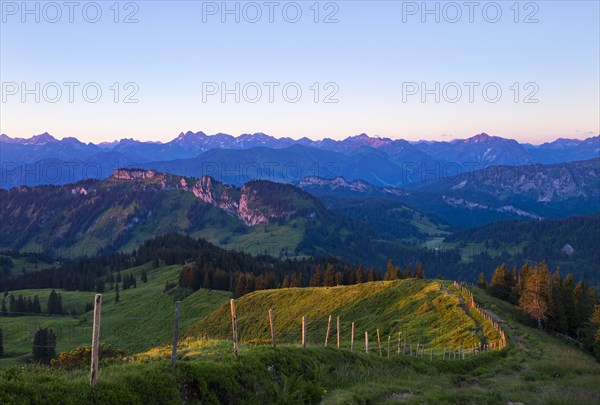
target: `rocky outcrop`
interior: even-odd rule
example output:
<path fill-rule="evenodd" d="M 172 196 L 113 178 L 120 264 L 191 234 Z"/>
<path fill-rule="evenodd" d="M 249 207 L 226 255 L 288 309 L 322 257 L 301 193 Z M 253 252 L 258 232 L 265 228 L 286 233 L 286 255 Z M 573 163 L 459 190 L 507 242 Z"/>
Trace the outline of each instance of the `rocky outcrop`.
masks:
<path fill-rule="evenodd" d="M 122 180 L 132 180 L 153 179 L 158 176 L 165 177 L 163 173 L 158 172 L 154 170 L 134 169 L 123 169 L 117 169 L 113 171 L 112 176 L 113 179 Z"/>
<path fill-rule="evenodd" d="M 231 215 L 237 215 L 239 204 L 239 190 L 232 186 L 228 185 L 224 185 L 208 176 L 202 176 L 194 185 L 192 188 L 192 193 L 198 198 L 209 204 L 222 209 Z"/>
<path fill-rule="evenodd" d="M 231 185 L 226 185 L 208 176 L 202 176 L 191 186 L 190 180 L 183 177 L 162 173 L 154 170 L 132 169 L 118 169 L 113 172 L 112 179 L 123 181 L 134 181 L 145 189 L 158 186 L 163 190 L 177 189 L 193 193 L 195 197 L 213 206 L 223 210 L 228 214 L 242 220 L 246 225 L 250 226 L 282 219 L 288 220 L 299 215 L 306 215 L 306 206 L 302 211 L 288 200 L 283 206 L 280 202 L 287 198 L 290 198 L 288 194 L 295 196 L 300 204 L 305 204 L 309 197 L 299 195 L 302 191 L 296 189 L 292 186 L 260 181 L 252 182 L 252 185 L 246 184 L 239 189 Z"/>
<path fill-rule="evenodd" d="M 256 202 L 257 198 L 256 191 L 250 190 L 247 186 L 243 186 L 241 192 L 238 210 L 238 217 L 243 220 L 246 224 L 250 226 L 262 223 L 268 222 L 268 217 L 266 213 L 260 211 L 255 209 Z"/>

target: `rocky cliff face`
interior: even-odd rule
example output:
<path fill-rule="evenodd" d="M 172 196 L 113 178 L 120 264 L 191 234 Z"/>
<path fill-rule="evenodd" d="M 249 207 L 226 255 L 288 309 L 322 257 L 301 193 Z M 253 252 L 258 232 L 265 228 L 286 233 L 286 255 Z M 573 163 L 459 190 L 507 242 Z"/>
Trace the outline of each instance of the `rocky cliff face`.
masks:
<path fill-rule="evenodd" d="M 135 169 L 117 169 L 113 171 L 112 178 L 119 180 L 134 180 L 153 179 L 156 177 L 165 179 L 166 175 L 159 172 L 153 170 Z"/>
<path fill-rule="evenodd" d="M 208 176 L 202 176 L 194 185 L 191 191 L 198 198 L 207 203 L 222 209 L 231 215 L 237 216 L 239 204 L 239 190 L 232 186 L 228 185 L 224 185 Z"/>
<path fill-rule="evenodd" d="M 118 169 L 113 172 L 112 179 L 122 181 L 137 181 L 142 183 L 142 187 L 159 184 L 162 190 L 176 189 L 193 193 L 195 197 L 213 206 L 220 208 L 230 215 L 237 217 L 249 226 L 276 221 L 283 219 L 287 220 L 307 213 L 306 202 L 309 206 L 315 203 L 310 196 L 292 186 L 273 183 L 266 181 L 255 181 L 239 189 L 231 185 L 226 185 L 208 176 L 203 176 L 194 182 L 190 179 L 184 177 L 166 174 L 154 170 L 132 169 Z M 316 214 L 316 208 L 306 215 Z M 290 202 L 290 195 L 297 199 Z M 303 208 L 296 207 L 296 203 L 300 204 Z"/>
<path fill-rule="evenodd" d="M 508 167 L 504 166 L 490 168 L 478 173 L 467 181 L 460 187 L 467 190 L 472 189 L 485 190 L 500 197 L 504 194 L 528 196 L 539 202 L 563 201 L 574 198 L 599 196 L 598 185 L 600 181 L 600 160 L 591 160 L 562 165 L 545 166 L 539 165 L 534 165 L 519 167 Z"/>

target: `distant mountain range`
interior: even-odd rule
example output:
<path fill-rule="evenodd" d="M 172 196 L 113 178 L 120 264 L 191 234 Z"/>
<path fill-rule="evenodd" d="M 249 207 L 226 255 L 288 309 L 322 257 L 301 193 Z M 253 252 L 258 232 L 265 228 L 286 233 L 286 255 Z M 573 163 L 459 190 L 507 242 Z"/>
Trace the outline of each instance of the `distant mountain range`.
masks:
<path fill-rule="evenodd" d="M 326 179 L 315 176 L 304 178 L 298 186 L 325 201 L 329 201 L 328 206 L 344 207 L 351 202 L 371 205 L 378 200 L 396 201 L 401 204 L 416 207 L 419 211 L 436 215 L 455 227 L 477 226 L 501 220 L 521 218 L 526 219 L 561 218 L 569 216 L 590 214 L 600 211 L 600 158 L 590 160 L 548 165 L 534 164 L 522 166 L 495 166 L 472 172 L 419 184 L 409 189 L 390 187 L 378 187 L 362 180 L 348 181 L 342 178 Z"/>
<path fill-rule="evenodd" d="M 122 167 L 139 167 L 158 170 L 184 176 L 200 177 L 207 174 L 220 181 L 240 186 L 249 180 L 262 179 L 288 183 L 296 183 L 309 176 L 328 178 L 342 177 L 349 181 L 364 180 L 378 187 L 409 187 L 428 181 L 498 165 L 516 166 L 537 163 L 548 164 L 600 158 L 600 135 L 583 140 L 562 139 L 536 146 L 482 133 L 468 139 L 445 142 L 412 142 L 374 137 L 362 134 L 341 140 L 326 139 L 315 141 L 307 139 L 276 138 L 262 133 L 244 134 L 237 137 L 225 134 L 208 135 L 202 132 L 185 132 L 169 142 L 144 142 L 128 139 L 102 144 L 83 143 L 75 138 L 56 139 L 47 133 L 24 139 L 0 135 L 0 187 L 7 188 L 21 185 L 64 184 L 90 178 L 108 178 L 115 169 Z"/>

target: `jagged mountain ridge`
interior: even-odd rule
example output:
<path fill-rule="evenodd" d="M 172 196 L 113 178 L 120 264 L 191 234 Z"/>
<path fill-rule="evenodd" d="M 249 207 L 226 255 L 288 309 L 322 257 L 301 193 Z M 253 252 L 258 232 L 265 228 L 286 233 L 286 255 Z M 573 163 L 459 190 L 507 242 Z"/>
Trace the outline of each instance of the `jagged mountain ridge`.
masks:
<path fill-rule="evenodd" d="M 325 179 L 312 176 L 304 179 L 298 184 L 301 188 L 322 199 L 334 197 L 347 197 L 394 200 L 412 207 L 418 207 L 419 211 L 435 214 L 456 227 L 476 226 L 501 220 L 523 218 L 527 219 L 562 218 L 574 215 L 583 215 L 600 211 L 600 158 L 590 160 L 550 165 L 502 166 L 492 167 L 479 171 L 464 173 L 456 177 L 427 182 L 410 189 L 387 187 L 378 187 L 363 181 L 347 181 L 343 178 Z"/>
<path fill-rule="evenodd" d="M 213 135 L 189 131 L 168 142 L 142 142 L 130 139 L 96 145 L 83 143 L 74 138 L 58 140 L 46 133 L 28 139 L 12 138 L 0 134 L 1 187 L 8 188 L 21 185 L 64 184 L 88 178 L 108 178 L 114 169 L 121 167 L 144 167 L 190 176 L 214 175 L 214 165 L 230 172 L 245 164 L 279 164 L 279 172 L 272 176 L 256 174 L 238 181 L 231 176 L 218 179 L 241 186 L 244 182 L 253 179 L 267 179 L 292 183 L 310 175 L 325 177 L 341 176 L 349 180 L 364 179 L 378 186 L 406 186 L 428 179 L 433 171 L 437 177 L 451 176 L 458 170 L 476 170 L 492 165 L 519 165 L 533 163 L 551 163 L 590 159 L 600 156 L 600 136 L 581 140 L 559 140 L 538 146 L 529 145 L 483 133 L 467 139 L 448 142 L 409 142 L 405 140 L 374 137 L 363 134 L 340 140 L 325 139 L 318 141 L 307 139 L 276 138 L 262 133 L 246 134 L 236 137 L 221 133 Z M 290 164 L 298 165 L 303 171 L 298 176 L 283 172 L 283 167 Z"/>

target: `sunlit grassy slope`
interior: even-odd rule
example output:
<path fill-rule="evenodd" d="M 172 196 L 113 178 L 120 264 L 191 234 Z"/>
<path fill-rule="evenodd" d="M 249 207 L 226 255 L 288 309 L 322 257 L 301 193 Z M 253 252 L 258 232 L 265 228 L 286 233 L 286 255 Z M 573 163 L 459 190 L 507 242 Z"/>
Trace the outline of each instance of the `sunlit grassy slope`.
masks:
<path fill-rule="evenodd" d="M 413 279 L 384 282 L 374 282 L 355 285 L 326 288 L 294 288 L 253 292 L 236 300 L 236 308 L 240 340 L 247 342 L 271 342 L 267 310 L 273 309 L 277 339 L 282 342 L 297 343 L 301 342 L 301 317 L 307 316 L 307 332 L 309 344 L 324 345 L 328 319 L 332 314 L 330 344 L 336 344 L 336 319 L 340 316 L 341 347 L 349 347 L 351 338 L 351 323 L 355 322 L 355 338 L 357 347 L 364 347 L 364 331 L 368 332 L 373 345 L 376 340 L 376 332 L 379 328 L 381 339 L 386 344 L 389 335 L 397 346 L 398 332 L 413 348 L 418 344 L 440 349 L 465 347 L 470 348 L 480 343 L 477 333 L 479 325 L 460 307 L 457 290 L 447 281 L 429 281 Z M 187 329 L 186 336 L 206 336 L 214 338 L 228 338 L 231 334 L 230 307 L 227 303 Z"/>
<path fill-rule="evenodd" d="M 366 356 L 360 342 L 366 329 L 373 335 L 378 327 L 384 336 L 400 329 L 411 339 L 434 345 L 460 345 L 463 336 L 475 336 L 476 321 L 464 311 L 457 289 L 445 281 L 402 280 L 332 288 L 288 289 L 257 292 L 235 300 L 241 340 L 239 359 L 233 358 L 229 308 L 226 295 L 215 292 L 198 292 L 183 300 L 182 309 L 190 308 L 186 323 L 213 304 L 216 309 L 202 320 L 188 324 L 187 335 L 180 343 L 177 366 L 173 370 L 170 363 L 171 346 L 165 341 L 160 345 L 112 364 L 101 367 L 99 386 L 89 389 L 89 367 L 70 371 L 36 367 L 14 368 L 0 372 L 0 403 L 215 403 L 284 404 L 307 403 L 340 404 L 393 403 L 432 404 L 505 404 L 512 401 L 530 404 L 600 404 L 600 365 L 590 356 L 550 335 L 527 326 L 516 308 L 474 289 L 476 301 L 501 318 L 509 340 L 509 348 L 468 357 L 464 360 L 442 360 L 438 354 L 431 360 L 392 352 L 390 358 L 373 350 Z M 176 268 L 163 267 L 149 271 L 149 283 L 124 292 L 121 303 L 106 304 L 105 319 L 115 321 L 120 304 L 134 303 L 126 318 L 164 317 L 165 336 L 170 337 L 172 303 L 163 302 L 161 285 L 175 274 Z M 152 324 L 134 323 L 122 326 L 138 337 L 142 346 L 149 335 L 164 333 Z M 275 310 L 279 344 L 277 349 L 256 343 L 269 341 L 267 308 Z M 300 318 L 303 314 L 309 317 L 309 346 L 307 350 L 300 349 Z M 356 323 L 358 350 L 348 351 L 349 325 L 353 319 Z M 342 350 L 335 349 L 335 318 L 339 315 L 342 321 Z M 327 317 L 331 312 L 333 320 L 330 348 L 323 348 Z M 205 298 L 211 294 L 219 298 L 211 302 Z M 151 294 L 143 299 L 143 290 Z M 373 337 L 371 347 L 377 347 Z"/>

